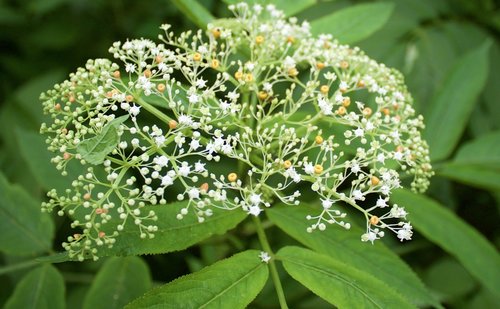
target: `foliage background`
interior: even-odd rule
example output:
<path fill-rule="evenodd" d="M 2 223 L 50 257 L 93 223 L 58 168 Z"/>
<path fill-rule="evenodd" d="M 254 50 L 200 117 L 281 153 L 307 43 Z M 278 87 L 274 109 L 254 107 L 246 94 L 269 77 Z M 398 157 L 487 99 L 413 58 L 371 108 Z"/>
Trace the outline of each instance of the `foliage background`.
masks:
<path fill-rule="evenodd" d="M 418 229 L 413 241 L 403 244 L 388 238 L 385 243 L 406 261 L 442 303 L 451 308 L 492 308 L 500 306 L 500 296 L 484 287 L 500 279 L 483 277 L 490 270 L 494 277 L 500 267 L 498 253 L 500 242 L 500 52 L 499 46 L 500 14 L 494 0 L 393 0 L 395 7 L 388 22 L 370 37 L 355 43 L 371 57 L 403 72 L 419 113 L 423 113 L 434 131 L 425 133 L 429 139 L 436 140 L 437 148 L 450 148 L 433 161 L 437 174 L 427 195 L 439 203 L 438 207 L 450 210 L 453 218 L 458 217 L 467 225 L 452 224 L 438 212 L 425 212 L 427 200 L 414 200 L 414 207 L 420 207 L 421 222 L 409 217 Z M 43 200 L 47 189 L 58 181 L 52 167 L 46 159 L 44 143 L 36 134 L 43 119 L 38 95 L 91 58 L 108 57 L 107 50 L 113 41 L 136 37 L 157 38 L 159 24 L 169 22 L 178 32 L 197 27 L 176 6 L 180 1 L 154 0 L 147 1 L 23 0 L 1 0 L 0 5 L 0 166 L 2 175 L 0 183 L 0 307 L 21 292 L 21 279 L 25 286 L 31 270 L 39 264 L 33 259 L 39 255 L 29 248 L 14 249 L 20 242 L 11 224 L 8 210 L 14 208 L 25 216 L 29 228 L 42 223 L 36 230 L 51 249 L 43 254 L 60 250 L 61 237 L 67 234 L 67 221 L 54 217 L 47 222 L 32 208 Z M 217 236 L 185 251 L 127 260 L 128 269 L 119 259 L 103 259 L 98 262 L 56 264 L 57 272 L 50 268 L 37 268 L 49 278 L 63 278 L 65 292 L 64 297 L 50 296 L 54 291 L 64 291 L 62 286 L 46 286 L 48 295 L 62 307 L 75 308 L 95 306 L 89 294 L 96 295 L 95 279 L 107 280 L 102 265 L 107 262 L 108 276 L 113 276 L 112 267 L 132 278 L 144 280 L 143 290 L 129 295 L 130 300 L 140 295 L 151 285 L 158 285 L 211 264 L 244 248 L 259 248 L 251 224 L 244 223 L 226 237 Z M 273 1 L 287 10 L 302 6 L 296 15 L 300 20 L 314 20 L 335 11 L 368 1 Z M 283 273 L 285 291 L 293 308 L 328 305 Z M 271 285 L 266 287 L 253 305 L 258 308 L 272 308 L 276 302 Z M 200 1 L 215 17 L 229 16 L 224 1 Z M 495 247 L 493 256 L 478 249 L 474 228 Z M 297 243 L 274 227 L 270 227 L 274 246 Z M 451 132 L 458 137 L 456 141 L 445 137 Z M 152 275 L 137 275 L 137 268 Z M 476 266 L 464 263 L 465 259 L 476 262 Z"/>

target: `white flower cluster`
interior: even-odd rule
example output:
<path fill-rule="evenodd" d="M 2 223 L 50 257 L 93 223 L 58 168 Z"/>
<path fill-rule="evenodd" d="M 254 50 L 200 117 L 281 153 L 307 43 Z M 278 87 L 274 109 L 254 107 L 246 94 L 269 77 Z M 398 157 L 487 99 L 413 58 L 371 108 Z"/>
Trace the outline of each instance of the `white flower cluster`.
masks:
<path fill-rule="evenodd" d="M 336 207 L 339 203 L 352 205 L 366 216 L 367 229 L 360 239 L 372 242 L 384 235 L 384 230 L 391 230 L 402 240 L 412 238 L 411 224 L 403 221 L 407 213 L 400 207 L 387 205 L 392 190 L 401 186 L 399 169 L 412 176 L 412 190 L 424 191 L 432 174 L 426 142 L 421 139 L 419 130 L 423 128 L 423 118 L 415 115 L 410 96 L 399 73 L 373 61 L 356 48 L 340 44 L 329 35 L 311 36 L 308 22 L 299 23 L 295 18 L 285 19 L 284 14 L 272 5 L 264 6 L 241 3 L 230 7 L 236 17 L 208 24 L 208 31 L 186 32 L 175 37 L 168 25 L 162 25 L 161 45 L 145 39 L 114 43 L 109 51 L 123 66 L 106 59 L 91 60 L 66 81 L 42 95 L 44 111 L 52 116 L 52 123 L 42 125 L 41 132 L 49 135 L 49 150 L 56 153 L 53 160 L 64 175 L 67 164 L 75 159 L 89 170 L 72 182 L 72 187 L 62 194 L 52 190 L 44 206 L 47 211 L 57 207 L 74 218 L 72 226 L 81 230 L 62 245 L 81 260 L 88 254 L 96 256 L 98 246 L 112 246 L 120 232 L 135 225 L 142 238 L 154 237 L 156 214 L 142 211 L 146 205 L 164 205 L 176 200 L 186 200 L 186 205 L 176 217 L 195 215 L 200 223 L 213 214 L 215 208 L 228 210 L 239 209 L 257 217 L 264 209 L 278 202 L 299 206 L 301 194 L 315 194 L 321 207 L 317 214 L 307 217 L 314 222 L 307 231 L 324 230 L 328 223 L 350 228 L 344 219 L 347 215 Z"/>

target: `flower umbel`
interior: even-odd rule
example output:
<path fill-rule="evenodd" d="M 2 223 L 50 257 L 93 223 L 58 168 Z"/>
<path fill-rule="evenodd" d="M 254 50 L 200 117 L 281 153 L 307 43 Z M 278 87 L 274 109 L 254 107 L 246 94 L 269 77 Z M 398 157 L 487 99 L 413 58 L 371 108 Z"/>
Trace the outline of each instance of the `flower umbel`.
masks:
<path fill-rule="evenodd" d="M 45 112 L 51 115 L 53 122 L 42 125 L 41 132 L 48 135 L 49 150 L 56 153 L 52 160 L 65 175 L 68 164 L 74 160 L 88 169 L 64 192 L 50 191 L 44 209 L 60 208 L 59 215 L 69 214 L 73 218 L 72 227 L 80 230 L 62 245 L 74 256 L 81 260 L 90 255 L 97 258 L 99 246 L 112 246 L 122 230 L 135 228 L 142 238 L 154 238 L 157 218 L 154 211 L 143 211 L 146 204 L 164 208 L 175 199 L 186 201 L 186 206 L 176 216 L 180 220 L 189 215 L 196 216 L 201 224 L 215 209 L 244 211 L 258 217 L 264 209 L 278 203 L 299 206 L 302 193 L 315 194 L 321 207 L 306 219 L 313 221 L 307 231 L 324 230 L 330 223 L 350 228 L 339 205 L 350 205 L 364 214 L 368 228 L 360 239 L 373 242 L 390 229 L 402 240 L 412 239 L 411 225 L 404 221 L 406 213 L 401 206 L 387 204 L 391 191 L 402 186 L 400 171 L 412 176 L 411 189 L 424 192 L 432 174 L 427 145 L 420 135 L 424 118 L 415 115 L 411 99 L 400 73 L 370 59 L 359 49 L 340 44 L 329 35 L 311 36 L 308 22 L 298 23 L 295 18 L 285 19 L 284 14 L 271 5 L 264 7 L 242 3 L 230 7 L 236 18 L 208 24 L 208 31 L 186 32 L 175 38 L 168 25 L 162 25 L 165 34 L 159 36 L 161 43 L 140 39 L 114 43 L 109 51 L 121 65 L 106 59 L 90 60 L 67 80 L 42 95 Z"/>

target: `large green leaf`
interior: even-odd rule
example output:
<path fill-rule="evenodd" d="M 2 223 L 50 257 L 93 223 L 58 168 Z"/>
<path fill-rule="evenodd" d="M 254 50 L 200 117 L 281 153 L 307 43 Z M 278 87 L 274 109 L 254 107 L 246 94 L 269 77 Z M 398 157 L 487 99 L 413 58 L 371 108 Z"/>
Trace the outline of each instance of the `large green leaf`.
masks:
<path fill-rule="evenodd" d="M 0 251 L 15 255 L 35 254 L 41 252 L 48 251 L 51 247 L 51 243 L 54 229 L 52 219 L 46 214 L 42 214 L 39 203 L 30 196 L 19 186 L 10 184 L 4 176 L 0 172 Z"/>
<path fill-rule="evenodd" d="M 20 153 L 32 173 L 41 187 L 47 190 L 55 188 L 60 192 L 71 185 L 71 181 L 75 179 L 85 171 L 85 168 L 79 164 L 70 164 L 75 162 L 71 162 L 66 166 L 67 176 L 62 176 L 60 172 L 55 168 L 55 165 L 50 162 L 52 155 L 47 149 L 47 145 L 43 136 L 36 132 L 30 131 L 23 129 L 17 128 L 16 133 L 19 145 Z"/>
<path fill-rule="evenodd" d="M 500 191 L 500 175 L 499 171 L 488 167 L 480 167 L 473 165 L 456 164 L 452 162 L 451 163 L 447 163 L 437 169 L 436 172 L 439 176 L 443 176 L 468 185 L 478 187 L 483 189 Z"/>
<path fill-rule="evenodd" d="M 278 252 L 276 257 L 283 262 L 285 269 L 291 276 L 316 294 L 339 308 L 416 308 L 405 299 L 392 288 L 370 274 L 358 270 L 325 255 L 303 248 L 290 246 L 282 249 Z"/>
<path fill-rule="evenodd" d="M 431 102 L 426 114 L 426 128 L 424 135 L 430 146 L 431 159 L 435 161 L 444 159 L 448 157 L 454 149 L 464 130 L 472 110 L 485 84 L 488 73 L 488 52 L 491 44 L 490 40 L 486 42 L 476 49 L 468 53 L 457 62 L 448 74 L 442 87 L 436 94 Z"/>
<path fill-rule="evenodd" d="M 142 297 L 129 304 L 126 308 L 240 308 L 244 308 L 254 299 L 264 286 L 268 277 L 268 267 L 259 257 L 259 252 L 254 250 L 248 250 L 216 263 L 197 272 L 177 279 L 159 288 L 152 290 Z"/>
<path fill-rule="evenodd" d="M 154 254 L 176 251 L 185 249 L 215 234 L 222 234 L 234 227 L 246 217 L 246 213 L 237 209 L 232 211 L 220 210 L 215 210 L 213 215 L 206 218 L 203 223 L 199 223 L 195 215 L 186 215 L 181 221 L 176 218 L 182 208 L 186 207 L 187 202 L 178 202 L 166 205 L 146 206 L 143 212 L 147 214 L 149 210 L 154 210 L 159 219 L 155 224 L 159 227 L 153 239 L 141 239 L 139 233 L 132 222 L 121 231 L 112 249 L 104 249 L 101 251 L 103 255 L 131 255 Z"/>
<path fill-rule="evenodd" d="M 272 1 L 268 1 L 275 5 L 277 9 L 282 10 L 286 16 L 292 16 L 312 6 L 316 3 L 316 0 L 276 0 Z M 263 1 L 257 0 L 250 0 L 245 2 L 250 5 L 257 4 L 263 4 Z M 236 4 L 243 1 L 239 0 L 222 0 L 228 4 Z"/>
<path fill-rule="evenodd" d="M 265 210 L 269 219 L 285 232 L 303 244 L 320 253 L 326 254 L 334 259 L 360 271 L 368 273 L 390 286 L 397 286 L 400 293 L 414 304 L 422 306 L 432 304 L 436 305 L 435 301 L 416 274 L 395 254 L 381 243 L 377 242 L 373 245 L 361 241 L 359 236 L 363 233 L 361 229 L 354 226 L 348 231 L 335 226 L 328 227 L 325 231 L 316 231 L 308 234 L 305 229 L 312 223 L 306 219 L 307 215 L 318 211 L 306 206 L 292 207 L 281 204 Z"/>
<path fill-rule="evenodd" d="M 128 114 L 115 119 L 110 122 L 95 136 L 91 138 L 85 140 L 79 143 L 77 147 L 77 151 L 87 162 L 95 165 L 100 164 L 104 161 L 105 157 L 118 145 L 120 139 L 117 131 L 120 124 L 124 122 L 128 118 Z"/>
<path fill-rule="evenodd" d="M 203 29 L 206 29 L 208 23 L 214 20 L 214 18 L 210 12 L 202 5 L 198 1 L 194 0 L 172 0 L 172 3 L 190 20 L 199 27 Z"/>
<path fill-rule="evenodd" d="M 5 305 L 5 309 L 33 308 L 42 309 L 54 309 L 65 308 L 65 302 L 64 298 L 65 292 L 65 287 L 63 278 L 59 272 L 52 266 L 48 264 L 39 267 L 33 270 L 29 273 L 20 281 L 15 290 Z"/>
<path fill-rule="evenodd" d="M 83 309 L 95 309 L 99 308 L 108 309 L 121 308 L 134 299 L 142 295 L 151 288 L 151 278 L 147 264 L 140 257 L 113 257 L 106 261 L 102 266 L 91 286 L 84 301 Z"/>
<path fill-rule="evenodd" d="M 313 34 L 317 34 L 326 33 L 331 34 L 343 44 L 350 44 L 355 43 L 363 39 L 368 37 L 383 26 L 387 22 L 392 12 L 394 4 L 386 2 L 380 2 L 378 3 L 373 3 L 361 4 L 349 7 L 320 18 L 311 22 L 311 29 Z"/>
<path fill-rule="evenodd" d="M 478 165 L 499 170 L 500 170 L 500 131 L 496 131 L 482 136 L 463 145 L 458 151 L 452 162 L 454 163 L 472 165 Z"/>
<path fill-rule="evenodd" d="M 390 200 L 403 206 L 408 210 L 411 222 L 417 230 L 429 239 L 457 258 L 468 271 L 480 282 L 494 293 L 497 293 L 500 285 L 500 256 L 495 248 L 477 231 L 441 205 L 429 198 L 424 196 L 415 194 L 407 190 L 399 189 L 393 193 Z"/>

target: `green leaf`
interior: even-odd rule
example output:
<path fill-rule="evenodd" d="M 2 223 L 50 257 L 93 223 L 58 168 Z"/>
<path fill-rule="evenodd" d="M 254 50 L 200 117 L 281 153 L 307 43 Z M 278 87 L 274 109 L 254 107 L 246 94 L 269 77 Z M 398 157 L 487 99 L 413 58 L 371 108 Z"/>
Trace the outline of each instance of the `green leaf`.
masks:
<path fill-rule="evenodd" d="M 71 185 L 71 181 L 75 179 L 85 171 L 85 167 L 71 163 L 66 165 L 67 176 L 62 176 L 60 173 L 51 162 L 51 154 L 47 149 L 47 145 L 44 138 L 41 134 L 23 129 L 19 127 L 16 132 L 20 152 L 30 170 L 42 188 L 48 190 L 55 188 L 60 192 Z"/>
<path fill-rule="evenodd" d="M 264 286 L 268 277 L 268 271 L 267 264 L 263 263 L 259 257 L 259 252 L 255 250 L 248 250 L 216 263 L 197 272 L 177 279 L 159 288 L 152 290 L 142 297 L 129 304 L 126 308 L 244 308 L 254 299 Z"/>
<path fill-rule="evenodd" d="M 290 246 L 282 249 L 278 252 L 276 257 L 283 261 L 284 268 L 291 276 L 319 296 L 334 305 L 340 308 L 415 308 L 393 289 L 370 274 L 362 272 L 346 264 L 340 262 L 332 258 L 304 248 Z"/>
<path fill-rule="evenodd" d="M 500 191 L 500 174 L 498 170 L 486 167 L 480 167 L 473 165 L 456 164 L 452 162 L 439 167 L 436 171 L 438 175 L 472 186 L 488 190 Z"/>
<path fill-rule="evenodd" d="M 275 5 L 277 9 L 282 10 L 286 16 L 292 16 L 310 7 L 316 3 L 316 0 L 274 0 L 272 1 L 267 1 L 270 5 L 271 4 Z M 244 2 L 248 3 L 246 4 L 252 5 L 256 4 L 265 5 L 266 1 L 259 0 L 249 0 Z M 228 4 L 236 4 L 242 2 L 241 0 L 222 0 Z"/>
<path fill-rule="evenodd" d="M 91 286 L 85 298 L 83 306 L 84 309 L 104 308 L 107 309 L 121 308 L 134 299 L 142 295 L 151 288 L 152 283 L 151 278 L 147 264 L 140 257 L 114 257 L 107 260 L 102 266 Z"/>
<path fill-rule="evenodd" d="M 464 144 L 458 151 L 452 162 L 458 164 L 477 165 L 489 168 L 500 170 L 500 131 L 496 131 L 482 136 L 469 142 Z"/>
<path fill-rule="evenodd" d="M 465 269 L 454 259 L 450 257 L 447 257 L 434 262 L 426 271 L 423 276 L 424 280 L 433 291 L 439 295 L 441 299 L 448 300 L 456 299 L 469 293 L 476 289 L 477 283 Z M 453 280 L 449 280 L 451 275 L 453 276 Z"/>
<path fill-rule="evenodd" d="M 52 309 L 65 308 L 65 287 L 63 278 L 56 268 L 50 265 L 44 265 L 35 269 L 29 273 L 20 281 L 15 290 L 5 305 L 5 309 L 33 308 L 42 309 Z"/>
<path fill-rule="evenodd" d="M 76 151 L 81 155 L 83 159 L 92 164 L 97 165 L 102 163 L 107 155 L 118 145 L 120 139 L 117 131 L 120 124 L 124 122 L 128 118 L 128 114 L 115 119 L 110 122 L 95 136 L 91 138 L 85 140 L 78 144 Z"/>
<path fill-rule="evenodd" d="M 310 7 L 316 3 L 316 0 L 275 0 L 271 3 L 277 6 L 276 7 L 284 12 L 286 16 L 292 16 Z"/>
<path fill-rule="evenodd" d="M 447 75 L 443 85 L 433 98 L 427 111 L 426 116 L 426 128 L 424 132 L 424 137 L 429 143 L 431 158 L 434 161 L 445 159 L 451 154 L 459 140 L 467 124 L 467 121 L 474 107 L 485 84 L 488 73 L 488 52 L 492 42 L 488 40 L 478 48 L 468 53 L 458 61 Z"/>
<path fill-rule="evenodd" d="M 312 21 L 311 24 L 311 30 L 313 34 L 318 34 L 325 33 L 332 34 L 335 39 L 344 44 L 350 44 L 355 43 L 369 36 L 379 29 L 386 23 L 390 16 L 394 7 L 393 3 L 383 2 L 375 3 L 361 4 L 349 7 Z"/>
<path fill-rule="evenodd" d="M 436 169 L 437 174 L 465 184 L 489 190 L 500 190 L 500 145 L 498 142 L 500 139 L 500 131 L 496 131 L 482 136 L 463 145 L 458 151 L 453 160 Z"/>
<path fill-rule="evenodd" d="M 172 3 L 190 20 L 195 24 L 202 29 L 207 29 L 207 24 L 215 19 L 209 11 L 202 5 L 198 1 L 194 0 L 172 0 Z"/>
<path fill-rule="evenodd" d="M 265 210 L 270 220 L 289 235 L 317 252 L 325 254 L 340 262 L 347 264 L 351 267 L 363 272 L 370 274 L 390 286 L 397 286 L 399 293 L 416 305 L 422 306 L 432 304 L 436 306 L 436 302 L 414 272 L 399 257 L 380 242 L 377 242 L 373 245 L 361 242 L 360 235 L 364 232 L 359 228 L 352 226 L 349 231 L 333 226 L 328 228 L 324 231 L 316 231 L 308 234 L 305 229 L 311 224 L 305 217 L 317 211 L 307 206 L 293 207 L 285 205 L 277 205 Z"/>
<path fill-rule="evenodd" d="M 37 253 L 47 251 L 51 248 L 51 243 L 54 230 L 53 223 L 50 217 L 46 214 L 42 214 L 39 203 L 32 198 L 19 186 L 10 184 L 4 176 L 0 172 L 0 251 L 15 255 L 28 255 Z"/>
<path fill-rule="evenodd" d="M 438 203 L 427 197 L 415 194 L 407 190 L 400 189 L 395 191 L 390 200 L 405 207 L 409 213 L 409 218 L 416 229 L 427 238 L 441 247 L 459 260 L 466 269 L 480 282 L 494 293 L 497 293 L 500 285 L 500 256 L 495 248 L 478 232 L 461 219 Z"/>
<path fill-rule="evenodd" d="M 154 223 L 159 227 L 153 239 L 141 239 L 138 230 L 131 221 L 119 234 L 113 247 L 100 249 L 99 254 L 103 256 L 116 255 L 124 256 L 129 255 L 155 254 L 171 252 L 185 249 L 215 234 L 222 234 L 234 227 L 245 218 L 247 214 L 245 212 L 238 210 L 229 211 L 225 210 L 215 210 L 213 215 L 206 218 L 203 223 L 199 223 L 195 215 L 187 215 L 181 221 L 176 218 L 182 208 L 186 207 L 187 201 L 164 205 L 146 206 L 143 211 L 148 214 L 149 210 L 154 210 L 159 219 Z"/>

